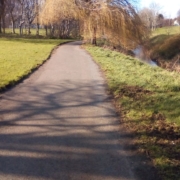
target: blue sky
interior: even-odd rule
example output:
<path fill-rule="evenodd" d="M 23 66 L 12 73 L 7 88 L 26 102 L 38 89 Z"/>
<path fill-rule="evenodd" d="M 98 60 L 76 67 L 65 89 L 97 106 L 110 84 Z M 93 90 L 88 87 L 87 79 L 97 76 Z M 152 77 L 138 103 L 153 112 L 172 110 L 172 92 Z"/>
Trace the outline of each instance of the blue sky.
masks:
<path fill-rule="evenodd" d="M 149 0 L 140 0 L 140 7 L 149 7 L 149 5 L 153 2 L 154 2 L 160 5 L 161 9 L 160 10 L 161 13 L 168 18 L 173 18 L 177 16 L 177 12 L 180 8 L 180 0 L 155 0 L 157 1 Z"/>

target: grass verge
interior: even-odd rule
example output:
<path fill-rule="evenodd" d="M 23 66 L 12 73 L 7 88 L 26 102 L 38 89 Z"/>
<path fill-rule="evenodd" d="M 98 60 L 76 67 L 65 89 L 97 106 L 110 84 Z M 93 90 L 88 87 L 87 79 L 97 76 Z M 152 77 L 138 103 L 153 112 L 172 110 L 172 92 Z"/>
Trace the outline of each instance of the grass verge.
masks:
<path fill-rule="evenodd" d="M 91 54 L 93 58 L 101 67 L 105 74 L 109 88 L 110 93 L 113 94 L 116 105 L 122 117 L 122 122 L 128 126 L 134 133 L 136 137 L 136 142 L 139 149 L 147 154 L 151 158 L 161 177 L 165 180 L 180 179 L 180 109 L 179 111 L 180 103 L 180 74 L 173 72 L 169 72 L 158 67 L 152 67 L 137 60 L 129 56 L 126 56 L 117 52 L 108 50 L 102 48 L 91 46 L 84 46 L 87 51 Z"/>
<path fill-rule="evenodd" d="M 46 61 L 50 54 L 53 48 L 62 43 L 69 41 L 70 40 L 44 39 L 39 39 L 13 38 L 0 38 L 0 91 L 4 89 L 9 86 L 13 85 L 24 77 L 31 73 L 32 71 L 38 67 L 45 61 Z"/>

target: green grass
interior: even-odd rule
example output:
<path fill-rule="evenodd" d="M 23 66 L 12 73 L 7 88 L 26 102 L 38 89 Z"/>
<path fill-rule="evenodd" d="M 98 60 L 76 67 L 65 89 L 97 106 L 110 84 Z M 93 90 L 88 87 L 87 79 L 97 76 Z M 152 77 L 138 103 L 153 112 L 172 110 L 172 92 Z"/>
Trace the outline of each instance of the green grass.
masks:
<path fill-rule="evenodd" d="M 169 27 L 157 28 L 156 30 L 152 32 L 152 36 L 163 35 L 169 35 L 180 34 L 180 26 L 171 26 Z"/>
<path fill-rule="evenodd" d="M 176 179 L 180 178 L 180 135 L 180 74 L 173 72 L 169 72 L 158 67 L 152 67 L 137 60 L 129 56 L 126 56 L 117 52 L 103 49 L 98 47 L 86 46 L 85 47 L 105 73 L 110 93 L 114 96 L 117 106 L 120 107 L 120 113 L 124 123 L 133 130 L 138 138 L 137 143 L 138 145 L 143 151 L 148 152 L 163 179 Z"/>
<path fill-rule="evenodd" d="M 0 91 L 9 85 L 13 85 L 23 77 L 27 75 L 33 71 L 33 69 L 34 69 L 40 65 L 47 59 L 50 54 L 51 50 L 56 46 L 61 43 L 68 41 L 69 40 L 62 40 L 42 39 L 38 39 L 12 38 L 0 38 Z"/>

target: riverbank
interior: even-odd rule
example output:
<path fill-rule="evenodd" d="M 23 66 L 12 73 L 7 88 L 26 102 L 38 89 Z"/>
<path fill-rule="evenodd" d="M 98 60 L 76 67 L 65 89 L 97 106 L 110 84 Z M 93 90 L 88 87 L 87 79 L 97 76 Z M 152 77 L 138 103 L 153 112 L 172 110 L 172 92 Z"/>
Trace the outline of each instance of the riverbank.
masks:
<path fill-rule="evenodd" d="M 178 27 L 172 27 L 172 33 L 168 34 L 164 32 L 166 32 L 166 28 L 160 28 L 155 31 L 150 39 L 146 44 L 145 47 L 148 52 L 150 58 L 155 61 L 158 65 L 159 66 L 170 71 L 173 71 L 180 72 L 180 28 Z"/>

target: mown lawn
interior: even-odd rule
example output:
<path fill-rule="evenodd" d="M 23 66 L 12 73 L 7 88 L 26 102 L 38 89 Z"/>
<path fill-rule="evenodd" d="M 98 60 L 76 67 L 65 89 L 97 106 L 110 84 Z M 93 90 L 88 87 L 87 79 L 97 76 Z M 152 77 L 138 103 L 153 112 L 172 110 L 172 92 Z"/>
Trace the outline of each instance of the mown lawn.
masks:
<path fill-rule="evenodd" d="M 86 50 L 91 54 L 94 59 L 101 67 L 105 74 L 109 88 L 110 93 L 113 94 L 117 107 L 119 110 L 123 123 L 127 125 L 134 133 L 137 138 L 137 147 L 151 157 L 155 165 L 159 171 L 160 176 L 165 180 L 180 179 L 180 74 L 173 72 L 169 72 L 158 67 L 153 67 L 129 56 L 126 56 L 117 52 L 91 46 L 85 46 Z"/>
<path fill-rule="evenodd" d="M 52 49 L 59 44 L 60 44 L 69 40 L 41 39 L 36 39 L 30 38 L 32 39 L 18 38 L 0 38 L 0 91 L 9 85 L 13 85 L 23 77 L 29 74 L 34 69 L 43 63 L 48 57 L 49 56 Z"/>

